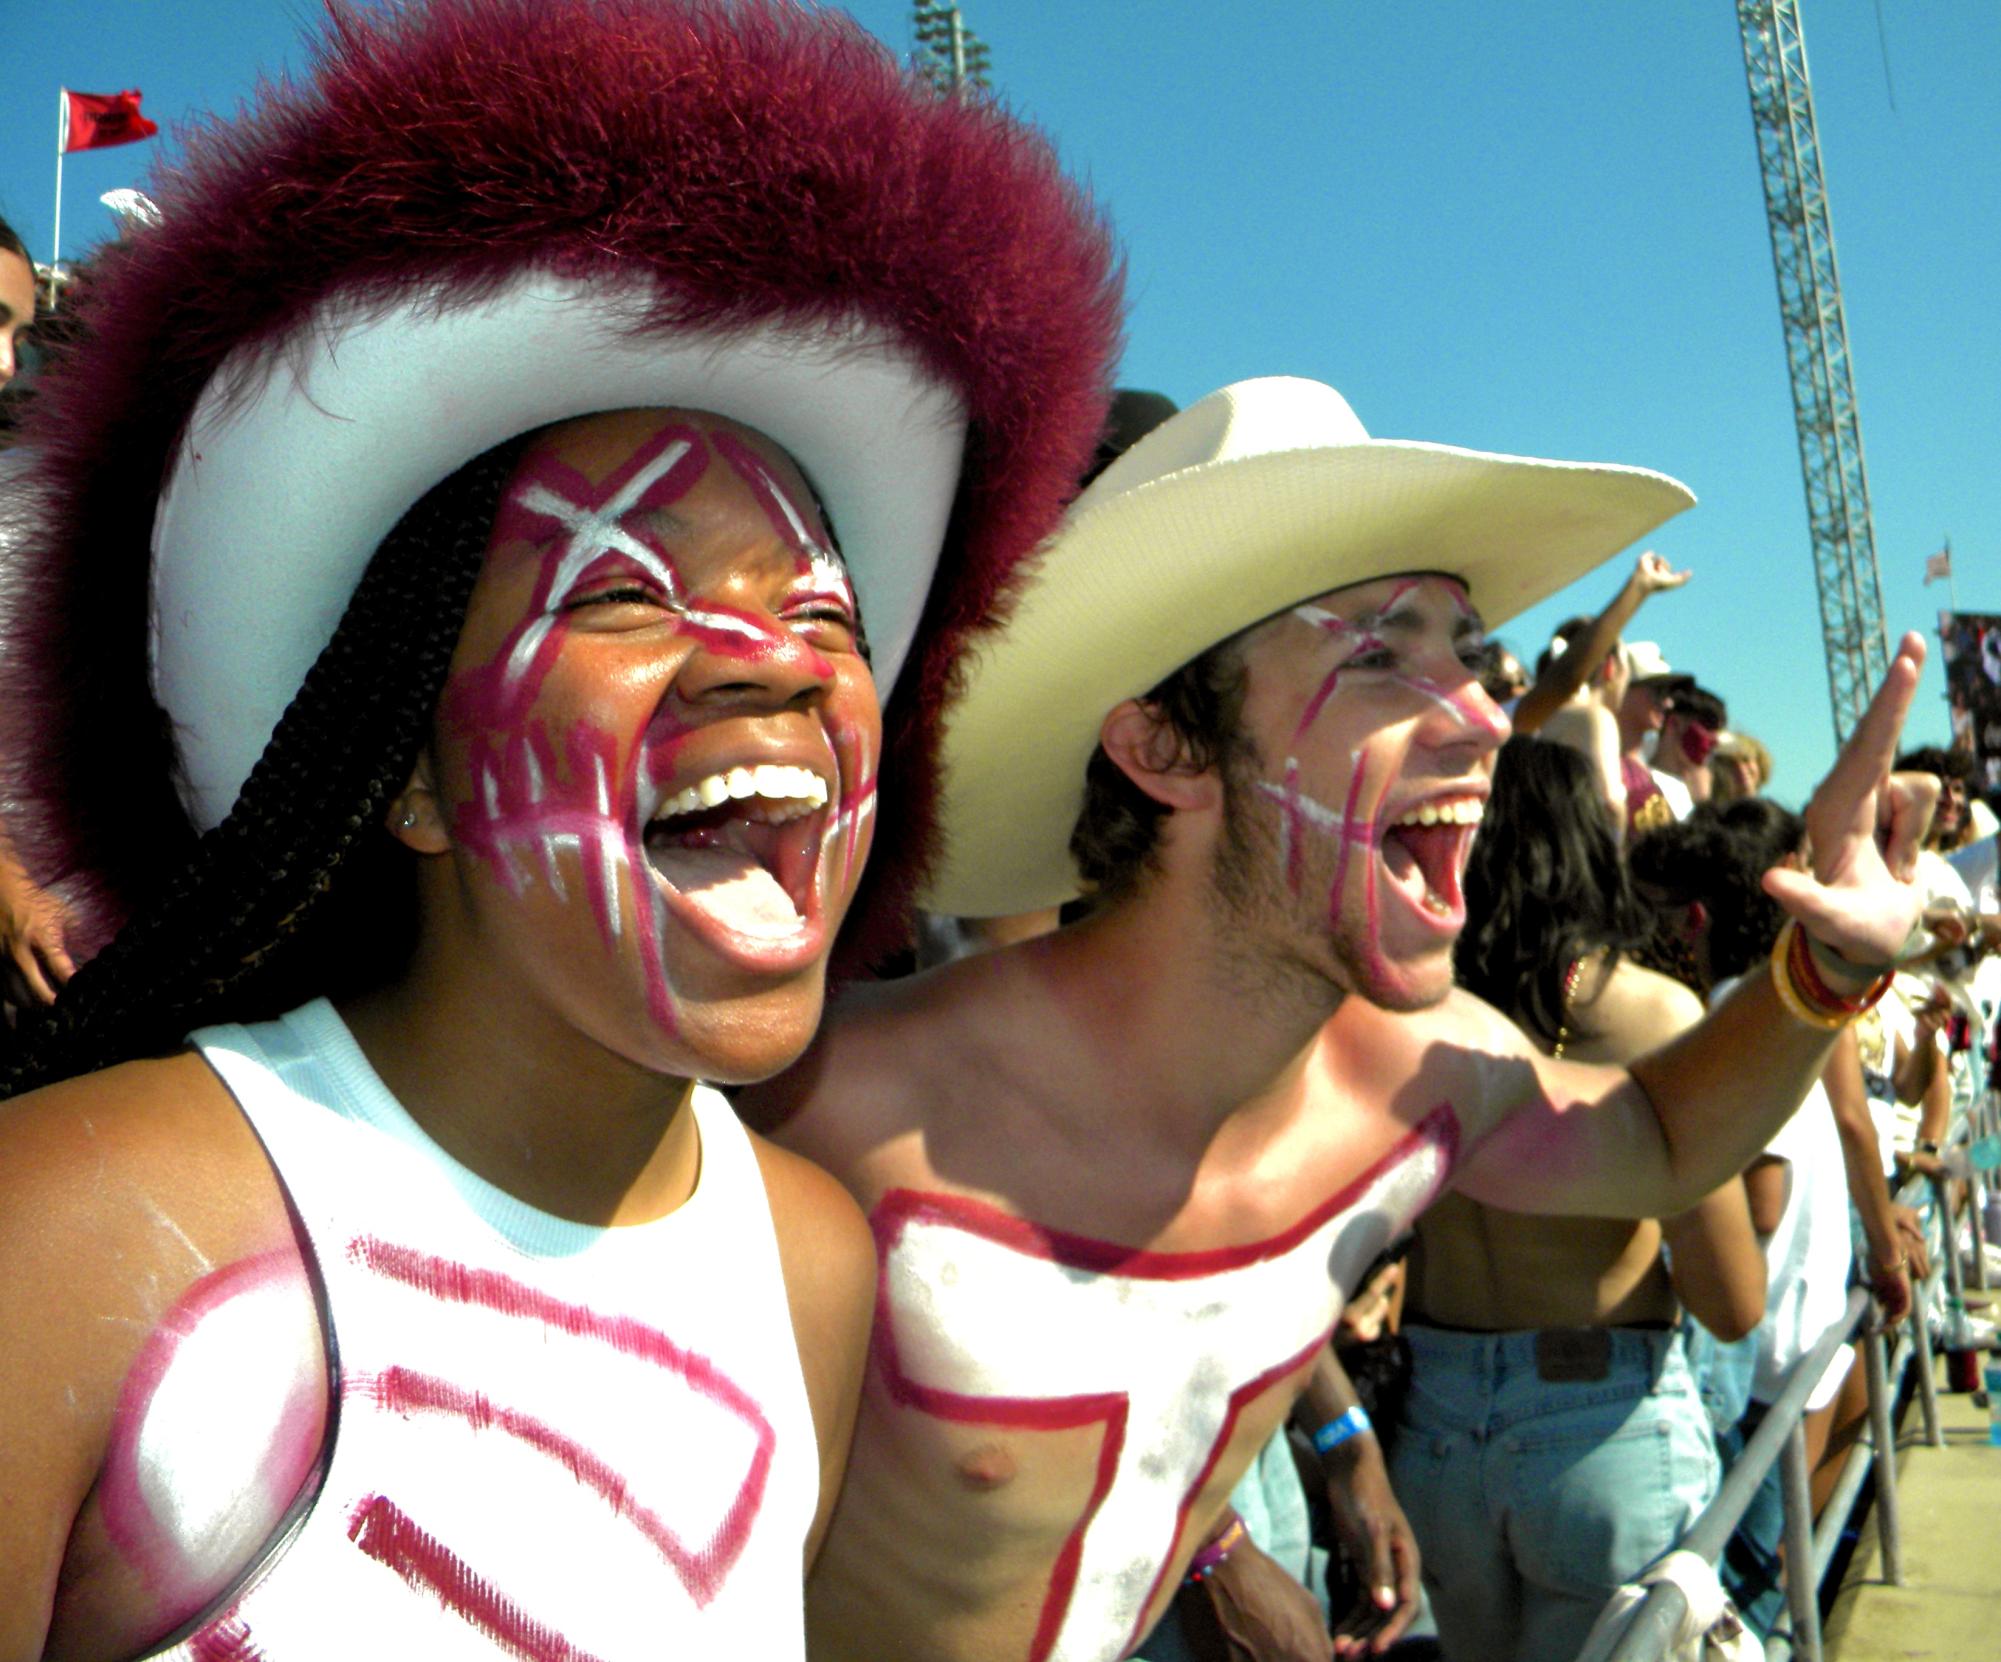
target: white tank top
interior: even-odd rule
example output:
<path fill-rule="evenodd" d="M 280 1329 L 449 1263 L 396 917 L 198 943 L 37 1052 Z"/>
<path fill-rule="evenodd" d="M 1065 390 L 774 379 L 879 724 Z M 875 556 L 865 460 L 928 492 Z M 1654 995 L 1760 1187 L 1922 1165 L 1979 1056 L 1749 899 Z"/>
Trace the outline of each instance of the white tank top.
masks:
<path fill-rule="evenodd" d="M 267 1025 L 206 1028 L 192 1037 L 259 1133 L 303 1222 L 324 1285 L 337 1396 L 326 1480 L 290 1536 L 217 1613 L 169 1654 L 199 1662 L 219 1656 L 405 1656 L 452 1662 L 506 1658 L 803 1657 L 803 1552 L 818 1493 L 817 1450 L 763 1185 L 749 1140 L 725 1100 L 705 1086 L 693 1092 L 702 1163 L 694 1195 L 668 1218 L 633 1228 L 592 1228 L 545 1215 L 488 1184 L 441 1151 L 388 1093 L 331 1005 L 319 1000 Z"/>

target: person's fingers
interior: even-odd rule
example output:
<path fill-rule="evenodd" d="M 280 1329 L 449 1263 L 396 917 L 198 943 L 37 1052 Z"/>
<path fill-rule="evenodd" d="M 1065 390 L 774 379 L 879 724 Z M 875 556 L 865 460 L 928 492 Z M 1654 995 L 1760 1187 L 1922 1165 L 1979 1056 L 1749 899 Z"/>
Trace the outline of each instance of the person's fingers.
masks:
<path fill-rule="evenodd" d="M 1914 631 L 1904 636 L 1880 686 L 1808 805 L 1809 822 L 1825 817 L 1838 825 L 1846 825 L 1890 770 L 1925 656 L 1925 641 Z"/>
<path fill-rule="evenodd" d="M 72 959 L 60 939 L 39 942 L 40 956 L 47 971 L 55 981 L 66 984 L 75 972 L 75 966 Z"/>
<path fill-rule="evenodd" d="M 1928 833 L 1939 793 L 1936 778 L 1927 774 L 1893 773 L 1888 776 L 1878 800 L 1878 840 L 1882 846 L 1884 863 L 1898 881 L 1910 881 L 1915 874 L 1918 854 Z"/>
<path fill-rule="evenodd" d="M 55 993 L 44 974 L 30 943 L 23 939 L 16 942 L 12 954 L 15 967 L 24 990 L 27 994 L 42 1004 L 54 1003 Z"/>
<path fill-rule="evenodd" d="M 1415 1619 L 1419 1602 L 1419 1579 L 1418 1556 L 1414 1537 L 1399 1536 L 1397 1543 L 1398 1577 L 1396 1588 L 1396 1603 L 1383 1627 L 1376 1636 L 1374 1648 L 1379 1652 L 1387 1649 L 1399 1639 Z"/>

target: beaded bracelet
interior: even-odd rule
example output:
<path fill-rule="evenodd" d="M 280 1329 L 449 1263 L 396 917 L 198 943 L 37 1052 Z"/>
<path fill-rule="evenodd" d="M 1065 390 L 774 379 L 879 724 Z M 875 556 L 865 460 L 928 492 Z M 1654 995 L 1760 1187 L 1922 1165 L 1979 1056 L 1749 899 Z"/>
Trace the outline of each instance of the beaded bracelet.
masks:
<path fill-rule="evenodd" d="M 1770 962 L 1773 984 L 1782 1003 L 1797 1019 L 1828 1031 L 1839 1031 L 1872 1007 L 1885 995 L 1894 978 L 1894 971 L 1886 970 L 1858 994 L 1846 995 L 1831 990 L 1814 962 L 1808 937 L 1790 918 L 1783 926 L 1773 948 Z"/>
<path fill-rule="evenodd" d="M 1246 1538 L 1247 1531 L 1240 1517 L 1233 1516 L 1229 1526 L 1196 1550 L 1190 1561 L 1186 1580 L 1193 1583 L 1204 1582 Z"/>
<path fill-rule="evenodd" d="M 1372 1430 L 1372 1423 L 1365 1409 L 1357 1403 L 1319 1428 L 1312 1436 L 1313 1447 L 1321 1454 L 1326 1454 L 1358 1435 Z"/>

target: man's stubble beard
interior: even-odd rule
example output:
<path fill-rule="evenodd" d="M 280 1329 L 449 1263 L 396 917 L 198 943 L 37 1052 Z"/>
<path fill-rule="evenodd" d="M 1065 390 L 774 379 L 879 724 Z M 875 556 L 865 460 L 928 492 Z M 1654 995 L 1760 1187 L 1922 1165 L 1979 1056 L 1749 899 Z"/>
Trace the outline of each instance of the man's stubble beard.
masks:
<path fill-rule="evenodd" d="M 1367 984 L 1350 945 L 1328 926 L 1327 882 L 1317 881 L 1311 846 L 1301 854 L 1302 883 L 1296 893 L 1285 879 L 1286 862 L 1278 829 L 1280 811 L 1256 790 L 1255 758 L 1237 757 L 1223 766 L 1224 821 L 1205 902 L 1214 924 L 1212 957 L 1226 984 L 1278 1013 L 1289 1006 L 1331 1015 L 1348 993 Z"/>
<path fill-rule="evenodd" d="M 1449 974 L 1434 994 L 1413 997 L 1409 990 L 1383 984 L 1363 946 L 1352 939 L 1357 920 L 1340 917 L 1332 888 L 1339 857 L 1316 859 L 1332 845 L 1326 837 L 1311 836 L 1300 854 L 1301 881 L 1296 891 L 1288 884 L 1279 830 L 1280 810 L 1256 789 L 1255 764 L 1239 759 L 1223 768 L 1224 823 L 1206 903 L 1215 922 L 1215 961 L 1227 984 L 1279 1012 L 1289 1003 L 1329 1017 L 1351 993 L 1384 1010 L 1409 1011 L 1433 1007 L 1449 995 L 1453 979 Z M 1354 844 L 1350 864 L 1379 858 L 1373 843 Z"/>

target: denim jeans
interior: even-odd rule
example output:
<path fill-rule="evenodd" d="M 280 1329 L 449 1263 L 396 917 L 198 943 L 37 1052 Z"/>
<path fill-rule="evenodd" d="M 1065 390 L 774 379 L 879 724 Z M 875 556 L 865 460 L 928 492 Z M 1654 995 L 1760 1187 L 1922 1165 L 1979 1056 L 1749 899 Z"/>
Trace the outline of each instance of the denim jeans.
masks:
<path fill-rule="evenodd" d="M 1413 1325 L 1407 1329 L 1415 1364 L 1391 1462 L 1392 1484 L 1420 1541 L 1425 1581 L 1445 1655 L 1457 1662 L 1563 1662 L 1575 1656 L 1609 1595 L 1671 1549 L 1716 1491 L 1721 1476 L 1713 1435 L 1676 1332 L 1605 1328 L 1604 1378 L 1551 1381 L 1537 1368 L 1537 1332 L 1469 1333 Z"/>

